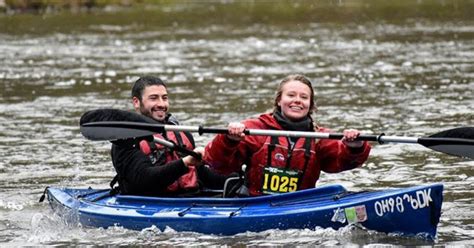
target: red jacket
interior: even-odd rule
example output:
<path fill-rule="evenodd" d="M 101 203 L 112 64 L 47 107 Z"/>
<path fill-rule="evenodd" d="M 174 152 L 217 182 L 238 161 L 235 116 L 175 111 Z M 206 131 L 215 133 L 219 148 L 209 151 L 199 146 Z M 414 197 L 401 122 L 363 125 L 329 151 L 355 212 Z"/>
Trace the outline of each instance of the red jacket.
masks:
<path fill-rule="evenodd" d="M 349 148 L 339 140 L 322 139 L 320 140 L 299 138 L 292 148 L 288 138 L 284 137 L 273 139 L 267 136 L 259 136 L 247 135 L 242 141 L 238 142 L 228 139 L 225 134 L 219 134 L 206 146 L 205 159 L 216 171 L 226 174 L 240 171 L 243 164 L 247 165 L 246 181 L 251 195 L 256 195 L 288 192 L 302 189 L 313 188 L 320 175 L 321 170 L 325 172 L 334 173 L 359 167 L 367 160 L 371 147 L 366 141 L 360 149 Z M 273 117 L 272 114 L 263 114 L 257 119 L 248 119 L 242 123 L 249 129 L 265 129 L 282 130 L 282 128 Z M 330 130 L 320 127 L 317 132 L 330 132 Z M 272 150 L 271 155 L 268 150 Z"/>

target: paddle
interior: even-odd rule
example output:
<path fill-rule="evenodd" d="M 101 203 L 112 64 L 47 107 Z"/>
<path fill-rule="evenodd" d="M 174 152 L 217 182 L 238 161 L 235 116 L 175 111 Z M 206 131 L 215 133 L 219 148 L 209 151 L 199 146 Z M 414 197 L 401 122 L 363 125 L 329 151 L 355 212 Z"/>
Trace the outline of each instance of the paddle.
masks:
<path fill-rule="evenodd" d="M 138 137 L 152 136 L 155 132 L 151 132 L 147 131 L 138 133 L 136 129 L 132 129 L 134 130 L 132 137 L 120 138 L 122 137 L 114 138 L 110 136 L 115 136 L 114 133 L 120 136 L 121 135 L 115 132 L 123 133 L 118 130 L 113 130 L 108 128 L 104 128 L 100 130 L 92 128 L 92 136 L 88 136 L 90 130 L 87 127 L 83 129 L 83 124 L 90 122 L 100 122 L 113 120 L 114 121 L 127 121 L 133 123 L 147 123 L 154 124 L 158 123 L 154 120 L 145 116 L 136 113 L 114 109 L 99 109 L 86 112 L 81 118 L 80 123 L 81 127 L 81 131 L 85 137 L 94 140 L 111 140 L 126 139 Z M 197 159 L 202 160 L 202 156 L 199 154 L 193 151 L 177 145 L 175 143 L 162 139 L 153 136 L 154 141 L 157 143 L 175 150 L 184 154 L 192 156 Z M 102 130 L 108 138 L 102 139 L 94 139 L 94 133 L 101 132 Z"/>
<path fill-rule="evenodd" d="M 202 156 L 200 154 L 186 148 L 179 146 L 172 142 L 162 139 L 155 137 L 153 137 L 155 142 L 162 145 L 170 148 L 177 151 L 187 155 L 189 155 L 199 160 L 202 160 Z"/>
<path fill-rule="evenodd" d="M 196 132 L 200 134 L 207 133 L 227 133 L 227 128 L 209 128 L 197 126 L 163 125 L 149 118 L 135 113 L 113 109 L 100 109 L 87 112 L 81 118 L 81 133 L 87 138 L 93 140 L 110 140 L 127 139 L 148 136 L 166 131 L 181 131 Z M 379 135 L 360 135 L 356 140 L 372 141 L 383 143 L 387 142 L 402 143 L 418 143 L 430 149 L 457 156 L 474 159 L 474 127 L 461 127 L 447 130 L 427 137 L 407 137 Z M 295 131 L 273 130 L 246 129 L 244 134 L 249 135 L 280 136 L 291 137 L 302 137 L 322 139 L 342 139 L 343 134 L 338 133 L 305 132 Z"/>

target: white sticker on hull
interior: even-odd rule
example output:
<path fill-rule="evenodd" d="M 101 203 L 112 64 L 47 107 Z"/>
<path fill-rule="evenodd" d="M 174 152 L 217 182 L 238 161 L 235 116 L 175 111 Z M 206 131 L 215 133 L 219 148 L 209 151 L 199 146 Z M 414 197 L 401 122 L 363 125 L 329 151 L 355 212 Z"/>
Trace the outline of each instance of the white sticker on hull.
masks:
<path fill-rule="evenodd" d="M 346 218 L 345 214 L 344 209 L 337 208 L 339 209 L 334 210 L 334 213 L 332 218 L 331 219 L 332 222 L 337 222 L 344 223 L 346 222 Z"/>
<path fill-rule="evenodd" d="M 433 201 L 431 197 L 431 188 L 427 189 L 416 191 L 414 195 L 404 194 L 403 196 L 391 197 L 381 200 L 375 202 L 374 206 L 376 214 L 380 217 L 387 213 L 392 213 L 396 212 L 403 213 L 406 207 L 410 207 L 415 210 L 418 209 L 429 207 L 431 202 Z"/>

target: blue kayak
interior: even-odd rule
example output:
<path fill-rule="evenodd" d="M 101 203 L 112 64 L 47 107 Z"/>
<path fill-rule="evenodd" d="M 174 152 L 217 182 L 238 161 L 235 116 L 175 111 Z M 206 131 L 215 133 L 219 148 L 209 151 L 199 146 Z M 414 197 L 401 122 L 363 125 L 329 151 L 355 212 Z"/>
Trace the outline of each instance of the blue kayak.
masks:
<path fill-rule="evenodd" d="M 377 191 L 350 192 L 340 185 L 331 185 L 289 193 L 247 198 L 219 198 L 207 197 L 185 198 L 169 198 L 120 195 L 110 195 L 108 190 L 61 188 L 48 187 L 47 196 L 52 208 L 64 218 L 71 218 L 85 226 L 106 228 L 112 226 L 121 226 L 125 228 L 139 230 L 153 226 L 163 231 L 167 226 L 177 231 L 187 231 L 207 234 L 230 235 L 249 231 L 258 232 L 270 229 L 313 229 L 317 227 L 338 229 L 348 225 L 359 225 L 374 231 L 406 236 L 415 236 L 431 239 L 435 238 L 441 212 L 443 184 L 434 184 L 430 185 Z"/>

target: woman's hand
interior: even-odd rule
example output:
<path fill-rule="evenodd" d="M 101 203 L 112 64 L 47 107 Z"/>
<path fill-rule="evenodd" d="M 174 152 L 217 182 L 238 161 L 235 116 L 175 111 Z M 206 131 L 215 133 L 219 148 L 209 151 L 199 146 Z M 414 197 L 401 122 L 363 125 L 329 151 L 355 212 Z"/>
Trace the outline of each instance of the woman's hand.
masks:
<path fill-rule="evenodd" d="M 244 131 L 246 128 L 244 124 L 237 122 L 233 122 L 235 123 L 230 123 L 228 126 L 228 132 L 227 137 L 232 140 L 236 141 L 240 141 L 244 138 L 245 134 Z"/>
<path fill-rule="evenodd" d="M 353 129 L 347 129 L 343 131 L 344 138 L 343 136 L 342 141 L 346 146 L 347 146 L 351 148 L 359 148 L 363 146 L 364 142 L 359 140 L 355 140 L 360 134 L 361 133 L 357 130 Z"/>

